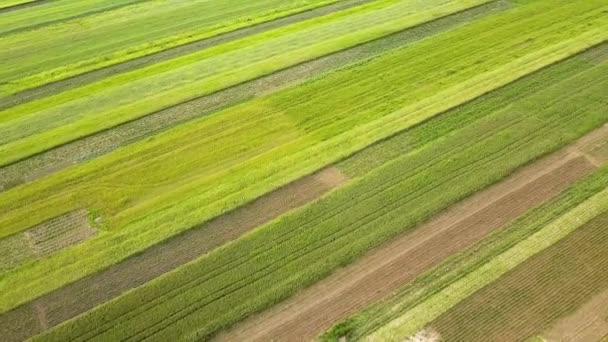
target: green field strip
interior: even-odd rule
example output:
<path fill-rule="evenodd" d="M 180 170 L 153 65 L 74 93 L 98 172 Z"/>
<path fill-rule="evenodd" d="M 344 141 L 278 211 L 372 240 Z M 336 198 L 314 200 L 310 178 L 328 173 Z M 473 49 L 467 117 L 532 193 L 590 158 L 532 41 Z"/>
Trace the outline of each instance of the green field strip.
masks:
<path fill-rule="evenodd" d="M 8 109 L 0 113 L 0 164 L 11 163 L 56 146 L 188 100 L 220 90 L 282 69 L 299 63 L 331 53 L 446 15 L 489 1 L 487 0 L 462 0 L 442 6 L 433 6 L 444 0 L 434 0 L 423 5 L 411 0 L 399 1 L 393 4 L 382 7 L 360 6 L 355 8 L 229 43 L 110 78 L 60 94 Z M 403 11 L 413 13 L 404 16 Z"/>
<path fill-rule="evenodd" d="M 201 225 L 151 247 L 124 261 L 104 270 L 79 280 L 39 298 L 32 302 L 0 315 L 0 332 L 4 342 L 22 341 L 46 330 L 116 297 L 130 289 L 135 288 L 191 261 L 259 226 L 289 211 L 314 201 L 341 184 L 345 179 L 327 182 L 327 176 L 341 176 L 330 168 L 292 183 L 258 199 L 244 207 L 238 208 L 215 220 Z M 0 240 L 0 257 L 6 257 L 7 265 L 0 264 L 0 272 L 6 267 L 15 267 L 14 263 L 24 262 L 28 255 L 15 250 L 20 247 L 22 233 Z M 37 324 L 31 322 L 37 319 L 35 313 L 38 307 L 45 311 L 46 328 L 42 328 Z"/>
<path fill-rule="evenodd" d="M 35 29 L 63 22 L 101 13 L 106 11 L 115 10 L 120 8 L 126 6 L 150 0 L 119 0 L 115 1 L 101 0 L 94 0 L 60 1 L 57 0 L 53 1 L 42 1 L 35 7 L 26 11 L 14 11 L 4 14 L 1 19 L 3 24 L 0 30 L 0 37 L 22 31 Z"/>
<path fill-rule="evenodd" d="M 312 1 L 298 0 L 281 1 L 277 0 L 263 0 L 245 3 L 241 0 L 215 1 L 177 1 L 163 0 L 139 3 L 135 5 L 34 30 L 7 36 L 0 40 L 0 58 L 7 61 L 6 68 L 0 71 L 0 77 L 4 80 L 0 93 L 6 95 L 62 79 L 145 55 L 256 24 L 332 3 L 339 0 L 316 0 Z M 70 49 L 65 48 L 65 41 L 70 41 Z M 197 13 L 197 17 L 190 14 Z"/>
<path fill-rule="evenodd" d="M 608 43 L 604 43 L 558 63 L 549 66 L 507 85 L 446 112 L 424 124 L 388 137 L 368 147 L 337 163 L 337 167 L 351 178 L 360 177 L 390 161 L 440 138 L 446 134 L 466 126 L 472 122 L 488 115 L 495 111 L 523 98 L 530 97 L 544 90 L 554 84 L 559 83 L 592 67 L 587 61 L 588 57 L 608 51 Z"/>
<path fill-rule="evenodd" d="M 417 306 L 465 276 L 543 228 L 560 216 L 564 215 L 594 195 L 608 188 L 608 168 L 603 168 L 575 184 L 559 196 L 538 208 L 532 209 L 525 215 L 509 226 L 495 232 L 477 245 L 451 257 L 441 265 L 419 277 L 414 281 L 405 285 L 393 296 L 368 308 L 337 324 L 319 338 L 323 341 L 338 341 L 340 337 L 346 336 L 351 340 L 361 340 L 369 334 Z"/>
<path fill-rule="evenodd" d="M 9 13 L 15 10 L 21 9 L 43 3 L 53 1 L 51 0 L 3 0 L 0 4 L 0 14 L 5 13 Z"/>
<path fill-rule="evenodd" d="M 9 308 L 86 275 L 111 265 L 140 250 L 258 197 L 272 189 L 319 169 L 399 130 L 412 126 L 447 110 L 602 41 L 605 31 L 594 30 L 514 60 L 513 56 L 500 54 L 494 45 L 505 40 L 490 39 L 496 56 L 508 63 L 487 73 L 479 63 L 460 70 L 460 63 L 454 66 L 459 72 L 446 79 L 427 72 L 429 89 L 416 82 L 410 86 L 423 94 L 433 90 L 441 90 L 409 110 L 406 121 L 395 121 L 391 113 L 404 102 L 391 103 L 393 107 L 387 107 L 385 82 L 397 87 L 410 82 L 403 74 L 416 78 L 422 77 L 406 66 L 404 70 L 394 69 L 395 65 L 404 66 L 403 57 L 415 65 L 424 66 L 436 63 L 425 50 L 449 39 L 463 44 L 462 50 L 488 52 L 481 47 L 473 49 L 462 42 L 485 43 L 475 30 L 504 29 L 507 36 L 523 42 L 529 37 L 513 35 L 509 23 L 517 21 L 517 16 L 530 17 L 539 8 L 524 6 L 515 11 L 497 15 L 491 21 L 483 19 L 473 24 L 424 41 L 407 48 L 305 85 L 250 102 L 205 118 L 191 122 L 125 149 L 0 194 L 0 205 L 2 209 L 2 236 L 8 236 L 53 216 L 58 211 L 70 211 L 75 202 L 99 213 L 105 218 L 106 231 L 84 244 L 8 274 L 2 281 L 11 290 L 2 295 L 2 308 Z M 309 132 L 303 136 L 302 124 L 284 113 L 295 105 L 338 118 L 347 113 L 361 113 L 348 107 L 328 113 L 326 109 L 332 103 L 351 103 L 344 95 L 357 97 L 364 92 L 369 105 L 382 120 L 365 120 L 354 129 L 340 134 L 353 125 L 352 121 L 345 128 L 333 127 L 334 131 Z M 358 79 L 362 76 L 379 83 L 366 84 L 366 88 L 345 88 L 339 85 L 346 80 Z M 399 95 L 409 101 L 416 101 L 416 92 L 404 87 Z M 565 21 L 548 11 L 542 13 L 560 22 Z M 485 61 L 493 66 L 497 61 L 484 53 Z M 521 53 L 505 42 L 504 48 L 516 54 Z M 453 59 L 436 56 L 442 60 L 461 62 L 458 58 Z M 598 65 L 597 73 L 601 75 L 604 65 Z M 535 30 L 534 25 L 518 25 Z M 209 152 L 201 155 L 201 145 Z M 456 53 L 455 49 L 449 48 L 447 53 Z M 559 33 L 572 33 L 560 28 Z M 593 102 L 579 108 L 598 104 Z M 15 280 L 19 286 L 9 285 Z M 436 71 L 445 72 L 440 66 Z M 559 41 L 564 37 L 552 37 Z"/>
<path fill-rule="evenodd" d="M 286 87 L 292 87 L 314 77 L 318 77 L 327 72 L 360 62 L 397 48 L 407 45 L 464 24 L 468 21 L 506 9 L 505 3 L 499 1 L 480 6 L 452 15 L 434 20 L 386 37 L 291 67 L 263 77 L 160 111 L 61 146 L 10 165 L 0 168 L 0 189 L 5 190 L 50 174 L 77 163 L 94 158 L 173 126 L 255 97 L 274 92 Z"/>
<path fill-rule="evenodd" d="M 279 219 L 208 255 L 58 327 L 42 337 L 41 340 L 93 340 L 149 338 L 161 341 L 169 336 L 200 339 L 245 316 L 270 305 L 327 274 L 337 267 L 349 262 L 368 249 L 418 224 L 442 209 L 502 178 L 527 162 L 558 148 L 606 122 L 606 118 L 595 110 L 597 104 L 573 111 L 566 103 L 580 104 L 580 100 L 603 91 L 601 82 L 591 80 L 597 73 L 592 69 L 567 85 L 574 89 L 583 84 L 585 89 L 545 106 L 544 110 L 533 115 L 524 109 L 537 101 L 522 101 L 522 108 L 507 108 L 417 151 L 392 162 L 311 205 Z"/>
<path fill-rule="evenodd" d="M 605 257 L 605 252 L 608 248 L 608 211 L 604 212 L 547 249 L 537 254 L 451 309 L 429 324 L 436 330 L 439 331 L 444 341 L 473 341 L 482 339 L 495 340 L 502 338 L 515 341 L 525 340 L 551 327 L 554 322 L 572 313 L 608 287 L 608 274 L 602 271 L 608 267 L 608 261 Z"/>
<path fill-rule="evenodd" d="M 99 69 L 83 73 L 66 79 L 23 91 L 8 97 L 0 98 L 0 110 L 4 110 L 13 106 L 56 94 L 71 89 L 81 87 L 108 77 L 138 69 L 176 57 L 188 54 L 250 35 L 256 34 L 316 17 L 347 9 L 371 0 L 343 0 L 337 2 L 293 14 L 239 29 L 182 45 L 170 48 Z"/>
<path fill-rule="evenodd" d="M 376 331 L 367 338 L 371 341 L 400 341 L 422 329 L 433 320 L 472 294 L 495 281 L 505 274 L 533 256 L 547 249 L 604 212 L 608 207 L 608 188 L 595 195 L 585 202 L 549 224 L 545 227 L 469 274 L 460 279 L 438 293 Z"/>

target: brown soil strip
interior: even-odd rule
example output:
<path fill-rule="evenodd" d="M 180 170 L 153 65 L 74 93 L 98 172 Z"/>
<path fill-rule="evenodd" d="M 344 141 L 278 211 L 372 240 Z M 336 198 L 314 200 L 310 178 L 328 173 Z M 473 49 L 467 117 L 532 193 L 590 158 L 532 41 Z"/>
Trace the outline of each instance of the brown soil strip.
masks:
<path fill-rule="evenodd" d="M 6 313 L 0 316 L 0 336 L 6 336 L 5 341 L 19 341 L 40 333 L 44 326 L 51 327 L 88 310 L 121 294 L 130 289 L 138 286 L 203 255 L 213 249 L 234 239 L 290 210 L 300 207 L 316 199 L 347 180 L 336 168 L 330 167 L 319 172 L 303 178 L 259 198 L 248 205 L 235 210 L 218 218 L 150 248 L 137 255 L 96 274 L 86 277 Z M 45 312 L 45 323 L 32 318 L 22 319 L 41 311 Z"/>
<path fill-rule="evenodd" d="M 439 331 L 444 341 L 491 341 L 498 342 L 523 341 L 550 327 L 552 323 L 574 312 L 595 296 L 608 288 L 608 259 L 605 252 L 608 248 L 608 212 L 600 215 L 570 234 L 566 238 L 533 257 L 506 274 L 490 286 L 485 287 L 449 310 L 434 321 L 430 325 Z"/>
<path fill-rule="evenodd" d="M 484 15 L 505 9 L 509 5 L 504 1 L 500 0 L 433 21 L 359 46 L 301 64 L 233 87 L 156 112 L 141 118 L 66 144 L 7 166 L 0 168 L 0 192 L 53 173 L 77 163 L 92 159 L 110 152 L 118 148 L 183 123 L 261 95 L 267 94 L 302 83 L 311 78 L 330 71 L 365 60 L 447 30 Z"/>
<path fill-rule="evenodd" d="M 354 263 L 336 272 L 324 280 L 302 291 L 290 299 L 273 307 L 238 324 L 232 329 L 217 336 L 216 341 L 270 341 L 301 341 L 310 340 L 336 322 L 389 295 L 405 283 L 413 280 L 419 275 L 437 265 L 448 257 L 475 244 L 494 231 L 509 224 L 533 207 L 537 207 L 567 188 L 577 180 L 591 173 L 595 168 L 584 156 L 565 150 L 535 162 L 499 183 L 487 188 L 445 211 L 432 220 L 413 231 L 405 234 L 375 249 Z"/>
<path fill-rule="evenodd" d="M 218 45 L 243 38 L 247 36 L 262 33 L 267 31 L 328 14 L 357 6 L 374 0 L 344 0 L 329 5 L 298 13 L 285 17 L 247 27 L 209 38 L 197 41 L 165 50 L 93 71 L 24 91 L 0 100 L 0 110 L 6 109 L 16 105 L 52 95 L 98 81 L 108 77 L 142 68 L 157 63 L 192 53 Z"/>
<path fill-rule="evenodd" d="M 608 290 L 604 290 L 602 293 L 598 294 L 572 314 L 559 320 L 543 337 L 549 342 L 593 342 L 601 340 L 601 338 L 608 334 Z"/>

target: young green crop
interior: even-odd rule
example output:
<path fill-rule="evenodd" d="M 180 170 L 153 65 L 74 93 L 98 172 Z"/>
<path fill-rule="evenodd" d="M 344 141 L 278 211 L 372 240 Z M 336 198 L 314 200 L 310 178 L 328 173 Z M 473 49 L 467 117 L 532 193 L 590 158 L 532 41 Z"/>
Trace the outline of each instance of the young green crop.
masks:
<path fill-rule="evenodd" d="M 513 246 L 546 226 L 557 218 L 564 215 L 577 206 L 608 187 L 608 168 L 603 168 L 582 180 L 551 201 L 540 207 L 531 210 L 525 215 L 509 226 L 497 231 L 478 244 L 461 253 L 454 255 L 441 264 L 412 282 L 403 286 L 395 295 L 364 310 L 343 321 L 338 323 L 321 336 L 322 341 L 337 341 L 341 336 L 346 336 L 353 340 L 359 340 L 415 307 L 440 291 L 491 260 Z"/>
<path fill-rule="evenodd" d="M 394 160 L 313 204 L 281 218 L 202 258 L 98 308 L 43 335 L 42 340 L 109 340 L 129 338 L 163 340 L 176 336 L 199 339 L 207 337 L 222 328 L 291 294 L 357 257 L 370 248 L 404 231 L 411 229 L 440 210 L 500 179 L 527 162 L 558 148 L 606 122 L 606 116 L 596 110 L 604 105 L 601 100 L 587 101 L 607 90 L 608 74 L 598 78 L 596 70 L 591 69 L 546 90 L 517 102 L 416 151 Z M 563 89 L 577 90 L 549 103 Z M 578 105 L 578 111 L 572 111 L 573 105 Z"/>
<path fill-rule="evenodd" d="M 419 2 L 408 0 L 391 0 L 368 6 L 356 7 L 352 9 L 242 39 L 114 77 L 53 96 L 28 103 L 0 112 L 0 165 L 15 161 L 64 143 L 145 115 L 273 72 L 296 64 L 334 52 L 440 17 L 487 2 L 489 0 L 464 0 L 439 6 L 444 0 L 426 1 L 423 6 Z M 404 17 L 404 13 L 414 13 Z"/>
<path fill-rule="evenodd" d="M 245 3 L 241 0 L 211 1 L 161 1 L 149 1 L 92 16 L 76 19 L 30 31 L 19 32 L 0 39 L 0 59 L 6 62 L 0 73 L 0 78 L 5 82 L 0 88 L 0 94 L 6 95 L 21 91 L 142 56 L 260 23 L 336 2 L 338 0 L 261 0 Z M 70 41 L 70 48 L 66 49 L 65 41 Z M 61 5 L 50 2 L 48 6 Z"/>
<path fill-rule="evenodd" d="M 43 220 L 83 207 L 95 210 L 103 216 L 107 231 L 86 243 L 6 275 L 0 282 L 10 290 L 2 293 L 0 299 L 2 311 L 119 261 L 140 250 L 251 200 L 275 188 L 337 160 L 398 131 L 412 126 L 597 43 L 603 40 L 608 31 L 594 28 L 590 31 L 567 20 L 573 16 L 568 5 L 556 6 L 539 14 L 534 2 L 532 7 L 523 6 L 453 31 L 296 88 L 250 102 L 182 126 L 89 163 L 78 165 L 48 177 L 0 194 L 0 235 L 8 236 Z M 606 66 L 599 65 L 594 73 L 603 75 Z M 582 110 L 596 102 L 585 102 L 580 106 Z M 526 25 L 519 25 L 517 20 L 530 20 Z M 578 129 L 585 130 L 588 126 L 581 124 Z M 585 18 L 596 13 L 592 9 Z"/>
<path fill-rule="evenodd" d="M 532 256 L 548 248 L 608 209 L 608 189 L 605 189 L 564 215 L 560 217 L 542 229 L 474 271 L 439 292 L 419 305 L 379 329 L 367 338 L 371 341 L 401 341 L 421 329 L 429 322 L 478 290 L 494 281 Z"/>

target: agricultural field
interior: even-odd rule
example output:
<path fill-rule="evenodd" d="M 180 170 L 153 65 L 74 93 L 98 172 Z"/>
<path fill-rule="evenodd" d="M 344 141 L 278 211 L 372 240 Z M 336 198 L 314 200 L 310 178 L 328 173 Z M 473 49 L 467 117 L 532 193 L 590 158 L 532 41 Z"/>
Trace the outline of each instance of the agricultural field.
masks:
<path fill-rule="evenodd" d="M 608 123 L 608 1 L 597 0 L 0 0 L 0 227 L 0 336 L 3 341 L 599 341 L 608 338 Z"/>

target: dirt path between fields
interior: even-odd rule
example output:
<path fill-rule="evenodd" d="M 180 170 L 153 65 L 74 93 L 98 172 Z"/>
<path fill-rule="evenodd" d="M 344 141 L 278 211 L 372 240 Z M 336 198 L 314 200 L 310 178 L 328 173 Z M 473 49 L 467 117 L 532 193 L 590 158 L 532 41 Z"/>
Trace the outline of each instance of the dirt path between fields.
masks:
<path fill-rule="evenodd" d="M 24 340 L 107 301 L 130 289 L 141 285 L 155 278 L 203 255 L 210 251 L 291 210 L 302 206 L 320 197 L 346 181 L 346 177 L 335 168 L 329 167 L 321 171 L 300 179 L 255 200 L 248 205 L 237 209 L 200 226 L 187 231 L 158 245 L 153 246 L 139 254 L 100 272 L 74 282 L 4 314 L 0 315 L 0 334 L 6 342 Z"/>
<path fill-rule="evenodd" d="M 29 182 L 61 170 L 73 165 L 111 152 L 116 149 L 184 123 L 245 101 L 303 83 L 307 80 L 343 67 L 366 60 L 460 25 L 477 18 L 506 9 L 509 5 L 503 0 L 499 0 L 425 23 L 417 26 L 361 45 L 293 66 L 260 78 L 253 80 L 167 108 L 140 118 L 65 144 L 4 167 L 0 167 L 0 191 L 6 190 L 24 183 Z"/>
<path fill-rule="evenodd" d="M 608 335 L 608 290 L 605 290 L 596 296 L 577 310 L 571 315 L 560 319 L 547 333 L 543 334 L 543 338 L 549 342 L 593 342 L 600 341 L 604 336 Z"/>
<path fill-rule="evenodd" d="M 400 287 L 436 265 L 449 256 L 473 245 L 494 231 L 509 224 L 533 207 L 538 207 L 570 186 L 576 181 L 593 172 L 598 167 L 590 162 L 585 153 L 599 139 L 608 139 L 608 125 L 591 133 L 571 146 L 528 165 L 502 181 L 481 191 L 448 209 L 414 231 L 405 234 L 373 250 L 354 263 L 336 272 L 324 280 L 302 291 L 286 301 L 275 306 L 238 324 L 231 329 L 218 335 L 215 341 L 304 341 L 312 339 L 336 322 L 389 295 Z"/>

